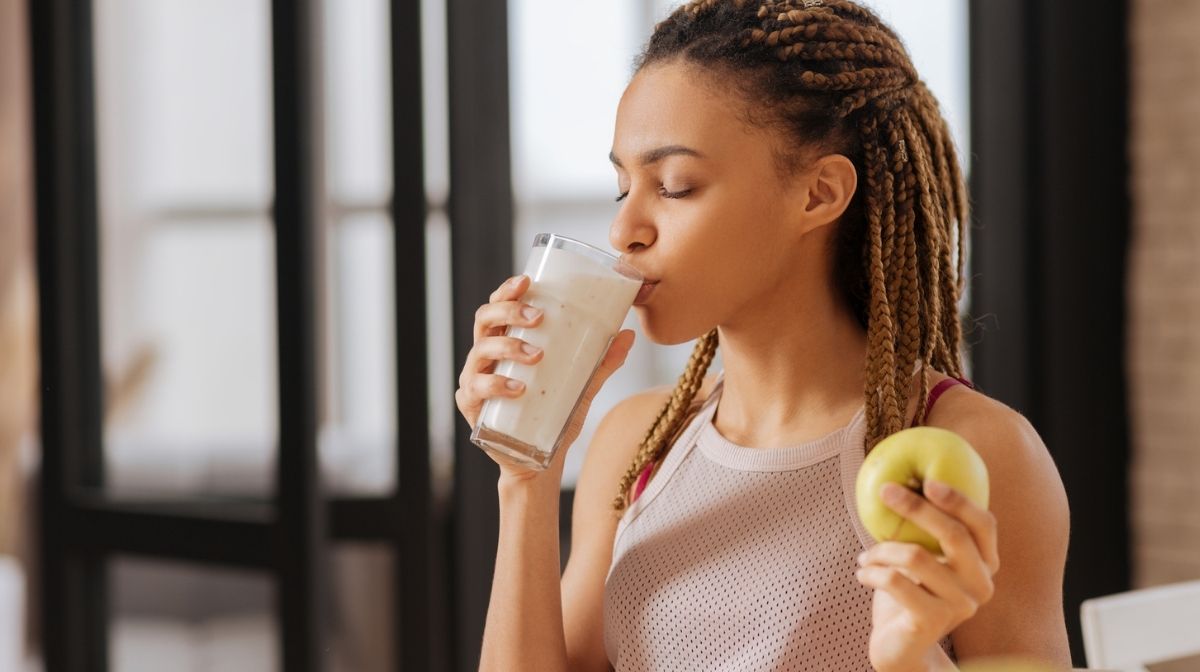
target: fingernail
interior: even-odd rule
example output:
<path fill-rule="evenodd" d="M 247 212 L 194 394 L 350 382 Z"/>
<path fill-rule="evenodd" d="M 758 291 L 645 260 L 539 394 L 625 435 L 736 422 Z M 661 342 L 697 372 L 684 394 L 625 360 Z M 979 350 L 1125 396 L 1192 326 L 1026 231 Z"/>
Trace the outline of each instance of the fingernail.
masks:
<path fill-rule="evenodd" d="M 519 283 L 522 276 L 518 275 L 519 276 L 514 276 L 509 279 L 506 283 L 507 286 L 514 286 Z"/>
<path fill-rule="evenodd" d="M 939 481 L 933 480 L 927 480 L 924 484 L 924 490 L 927 494 L 939 499 L 943 498 L 949 494 L 949 487 L 945 484 Z"/>
<path fill-rule="evenodd" d="M 858 555 L 856 559 L 857 561 L 860 565 L 864 563 L 866 558 L 866 552 L 863 552 Z"/>
<path fill-rule="evenodd" d="M 532 345 L 528 343 L 523 343 L 520 348 L 528 355 L 532 356 L 540 353 L 542 349 Z"/>
<path fill-rule="evenodd" d="M 521 309 L 521 313 L 524 318 L 528 320 L 534 320 L 542 314 L 542 311 L 538 309 L 531 306 L 526 306 Z"/>
<path fill-rule="evenodd" d="M 514 379 L 509 379 L 505 384 L 507 388 L 514 391 L 519 389 L 524 386 L 521 381 Z"/>

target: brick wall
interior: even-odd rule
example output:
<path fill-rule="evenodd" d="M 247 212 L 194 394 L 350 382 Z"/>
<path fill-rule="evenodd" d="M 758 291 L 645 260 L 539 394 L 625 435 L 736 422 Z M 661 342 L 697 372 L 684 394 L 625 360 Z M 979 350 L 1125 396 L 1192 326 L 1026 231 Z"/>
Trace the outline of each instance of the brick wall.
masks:
<path fill-rule="evenodd" d="M 1131 157 L 1133 212 L 1133 242 L 1131 253 L 1129 348 L 1133 463 L 1131 486 L 1134 585 L 1143 586 L 1200 578 L 1200 39 L 1200 0 L 1134 0 L 1131 4 Z"/>

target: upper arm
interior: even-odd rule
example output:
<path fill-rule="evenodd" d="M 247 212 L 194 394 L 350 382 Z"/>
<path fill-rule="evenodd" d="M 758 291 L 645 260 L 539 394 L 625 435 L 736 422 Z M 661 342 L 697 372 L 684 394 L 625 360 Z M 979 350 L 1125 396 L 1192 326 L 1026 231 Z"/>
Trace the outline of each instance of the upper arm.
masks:
<path fill-rule="evenodd" d="M 672 392 L 671 387 L 661 387 L 637 394 L 616 405 L 601 421 L 588 448 L 576 487 L 572 515 L 570 553 L 561 584 L 565 637 L 572 670 L 608 670 L 608 662 L 603 640 L 603 606 L 604 584 L 612 559 L 613 545 L 620 514 L 612 507 L 620 481 L 633 460 L 644 436 Z M 709 377 L 696 396 L 704 398 L 715 380 Z"/>
<path fill-rule="evenodd" d="M 1023 655 L 1071 667 L 1062 600 L 1063 577 L 1069 534 L 1069 512 L 1065 491 L 1055 464 L 1037 432 L 1023 416 L 1003 405 L 978 394 L 960 395 L 960 421 L 945 425 L 963 435 L 977 450 L 988 467 L 990 486 L 989 508 L 996 518 L 1000 567 L 994 578 L 994 592 L 991 599 L 951 634 L 957 654 L 962 658 L 990 655 Z"/>
<path fill-rule="evenodd" d="M 619 403 L 608 412 L 599 425 L 588 448 L 576 487 L 572 515 L 570 554 L 561 582 L 564 626 L 568 656 L 573 670 L 608 670 L 608 663 L 603 644 L 603 588 L 612 555 L 612 547 L 619 517 L 612 505 L 621 478 L 636 454 L 643 435 L 657 416 L 658 409 L 668 398 L 671 390 L 655 389 L 635 395 Z"/>

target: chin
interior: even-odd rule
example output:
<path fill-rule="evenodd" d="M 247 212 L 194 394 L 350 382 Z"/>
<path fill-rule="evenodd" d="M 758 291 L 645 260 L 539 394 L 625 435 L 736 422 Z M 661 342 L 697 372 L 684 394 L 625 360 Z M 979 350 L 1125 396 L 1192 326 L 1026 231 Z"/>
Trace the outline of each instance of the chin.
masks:
<path fill-rule="evenodd" d="M 671 346 L 683 344 L 696 340 L 710 331 L 712 327 L 696 327 L 692 325 L 672 323 L 660 312 L 656 312 L 646 306 L 634 306 L 640 324 L 642 335 L 657 345 Z"/>

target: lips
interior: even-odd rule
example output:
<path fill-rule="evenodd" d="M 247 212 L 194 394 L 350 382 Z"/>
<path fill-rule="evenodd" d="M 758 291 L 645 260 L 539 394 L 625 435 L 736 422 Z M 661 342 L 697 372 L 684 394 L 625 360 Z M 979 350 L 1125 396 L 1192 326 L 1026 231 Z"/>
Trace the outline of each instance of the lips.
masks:
<path fill-rule="evenodd" d="M 659 281 L 645 280 L 638 292 L 634 301 L 634 305 L 643 305 L 649 299 L 657 285 Z"/>

